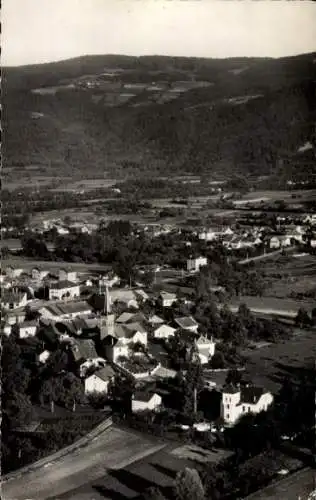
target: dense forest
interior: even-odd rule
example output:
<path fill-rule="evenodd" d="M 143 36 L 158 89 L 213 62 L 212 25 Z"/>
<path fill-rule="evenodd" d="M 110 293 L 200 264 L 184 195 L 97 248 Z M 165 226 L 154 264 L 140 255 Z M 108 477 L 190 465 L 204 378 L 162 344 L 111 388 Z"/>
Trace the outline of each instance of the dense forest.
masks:
<path fill-rule="evenodd" d="M 46 176 L 103 173 L 117 177 L 142 176 L 172 172 L 219 175 L 226 177 L 232 173 L 258 176 L 284 173 L 284 169 L 292 174 L 298 171 L 307 176 L 314 172 L 314 153 L 308 158 L 297 155 L 297 150 L 309 141 L 314 146 L 315 99 L 314 86 L 316 68 L 313 54 L 281 59 L 231 59 L 223 60 L 155 57 L 133 58 L 114 56 L 91 56 L 57 63 L 17 68 L 3 68 L 4 131 L 3 152 L 5 168 L 22 169 L 31 166 L 44 169 Z M 154 81 L 163 83 L 170 91 L 170 85 L 179 86 L 192 82 L 203 83 L 178 92 L 169 100 L 157 100 L 147 91 L 140 92 L 129 100 L 109 105 L 108 101 L 112 94 L 121 94 L 117 88 L 125 89 L 142 82 L 149 83 Z M 106 67 L 121 69 L 111 80 L 112 88 L 102 75 Z M 82 78 L 89 76 L 93 87 L 82 85 Z M 34 89 L 46 89 L 54 87 L 47 93 L 33 93 Z"/>

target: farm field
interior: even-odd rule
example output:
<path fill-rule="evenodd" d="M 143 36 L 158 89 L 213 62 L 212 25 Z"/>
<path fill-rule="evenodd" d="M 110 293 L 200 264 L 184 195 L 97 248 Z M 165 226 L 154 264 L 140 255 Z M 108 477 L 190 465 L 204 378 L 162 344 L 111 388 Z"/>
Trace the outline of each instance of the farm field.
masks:
<path fill-rule="evenodd" d="M 275 201 L 276 200 L 286 200 L 297 198 L 300 202 L 310 200 L 314 200 L 316 197 L 316 190 L 293 190 L 289 191 L 285 190 L 276 191 L 270 190 L 263 190 L 261 191 L 252 191 L 246 194 L 241 198 L 244 200 L 248 200 L 248 201 L 260 199 Z"/>
<path fill-rule="evenodd" d="M 270 283 L 264 293 L 265 296 L 272 296 L 282 298 L 290 297 L 294 293 L 307 293 L 316 292 L 316 257 L 308 254 L 297 256 L 295 254 L 285 256 L 279 255 L 272 261 L 263 261 L 257 266 L 265 273 L 266 281 Z"/>
<path fill-rule="evenodd" d="M 102 498 L 107 500 L 118 499 L 122 500 L 135 498 L 141 491 L 152 486 L 157 486 L 167 489 L 171 487 L 177 472 L 187 466 L 194 467 L 194 463 L 203 461 L 206 462 L 218 462 L 231 454 L 223 450 L 217 450 L 213 452 L 209 452 L 196 446 L 181 446 L 171 445 L 158 452 L 123 469 L 115 470 L 109 468 L 104 476 L 84 487 L 73 491 L 59 498 L 59 500 L 75 500 L 93 499 L 98 500 Z"/>
<path fill-rule="evenodd" d="M 83 272 L 87 271 L 98 272 L 107 271 L 110 269 L 110 265 L 100 264 L 73 263 L 62 261 L 43 261 L 30 259 L 22 257 L 11 257 L 13 258 L 3 259 L 1 263 L 4 270 L 8 266 L 14 266 L 18 268 L 22 268 L 26 270 L 30 270 L 34 267 L 37 266 L 50 269 L 59 269 L 63 267 L 63 266 L 70 267 L 79 272 Z"/>
<path fill-rule="evenodd" d="M 284 376 L 292 374 L 290 370 L 304 366 L 311 366 L 314 362 L 316 358 L 316 352 L 315 331 L 311 330 L 307 332 L 299 332 L 291 339 L 286 341 L 273 344 L 253 350 L 247 349 L 243 353 L 247 358 L 245 375 L 250 377 L 255 383 L 273 391 L 277 391 Z"/>

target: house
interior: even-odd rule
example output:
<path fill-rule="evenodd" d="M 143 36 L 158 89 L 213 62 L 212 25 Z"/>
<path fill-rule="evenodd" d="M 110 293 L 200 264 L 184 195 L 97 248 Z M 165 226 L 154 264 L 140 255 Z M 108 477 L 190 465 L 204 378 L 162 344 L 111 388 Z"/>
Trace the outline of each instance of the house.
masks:
<path fill-rule="evenodd" d="M 200 268 L 207 265 L 207 258 L 205 257 L 201 257 L 201 256 L 197 258 L 191 258 L 187 260 L 187 271 L 192 272 L 197 272 L 201 269 Z"/>
<path fill-rule="evenodd" d="M 109 360 L 115 363 L 119 357 L 128 357 L 131 345 L 136 343 L 140 343 L 147 347 L 147 333 L 145 329 L 138 323 L 133 323 L 124 325 L 115 324 L 113 328 L 111 333 L 104 337 L 104 341 L 103 343 L 105 350 L 106 355 Z"/>
<path fill-rule="evenodd" d="M 59 272 L 59 281 L 69 281 L 75 283 L 77 282 L 77 272 L 69 268 L 65 268 L 67 269 L 60 269 Z"/>
<path fill-rule="evenodd" d="M 58 300 L 75 298 L 80 296 L 80 285 L 73 282 L 67 280 L 63 280 L 56 283 L 51 284 L 49 290 L 49 300 L 54 300 L 52 299 Z"/>
<path fill-rule="evenodd" d="M 26 313 L 24 310 L 16 310 L 14 311 L 9 311 L 5 314 L 3 319 L 5 320 L 7 324 L 12 325 L 22 323 L 25 321 Z"/>
<path fill-rule="evenodd" d="M 139 308 L 137 298 L 137 296 L 133 290 L 123 289 L 113 289 L 109 292 L 111 304 L 112 303 L 113 305 L 115 302 L 122 303 L 128 308 L 132 308 L 137 309 Z"/>
<path fill-rule="evenodd" d="M 202 335 L 197 339 L 195 340 L 195 344 L 197 348 L 201 364 L 207 364 L 212 357 L 214 356 L 215 350 L 215 343 L 212 338 L 210 339 L 203 335 Z"/>
<path fill-rule="evenodd" d="M 48 270 L 43 270 L 38 267 L 34 267 L 31 272 L 31 276 L 33 280 L 40 281 L 41 281 L 50 274 L 50 271 Z"/>
<path fill-rule="evenodd" d="M 96 359 L 99 357 L 96 351 L 95 346 L 93 341 L 89 339 L 71 339 L 70 348 L 70 352 L 73 360 L 76 365 L 79 366 L 89 359 Z"/>
<path fill-rule="evenodd" d="M 155 339 L 165 339 L 174 336 L 176 329 L 168 325 L 164 324 L 163 324 L 154 330 L 153 335 Z"/>
<path fill-rule="evenodd" d="M 19 324 L 18 326 L 19 336 L 21 338 L 26 338 L 33 337 L 36 335 L 38 327 L 38 322 L 36 321 L 23 321 L 25 322 Z"/>
<path fill-rule="evenodd" d="M 162 399 L 160 395 L 156 393 L 151 393 L 145 390 L 140 391 L 140 390 L 135 392 L 132 398 L 132 412 L 138 412 L 147 410 L 151 411 L 155 410 L 161 406 Z"/>
<path fill-rule="evenodd" d="M 98 393 L 104 394 L 108 394 L 109 390 L 109 387 L 115 376 L 115 373 L 111 366 L 107 365 L 105 366 L 86 378 L 84 383 L 85 385 L 85 394 Z"/>
<path fill-rule="evenodd" d="M 273 401 L 273 395 L 269 392 L 260 387 L 252 386 L 248 385 L 244 387 L 230 385 L 225 387 L 222 392 L 221 411 L 221 417 L 227 425 L 234 425 L 239 419 L 239 418 L 248 413 L 258 414 L 262 411 L 266 411 Z"/>
<path fill-rule="evenodd" d="M 8 278 L 13 279 L 18 277 L 25 271 L 21 268 L 15 268 L 12 266 L 7 266 L 5 270 L 5 273 Z"/>
<path fill-rule="evenodd" d="M 162 325 L 164 322 L 164 320 L 158 316 L 157 315 L 153 315 L 148 319 L 148 323 L 153 327 Z"/>
<path fill-rule="evenodd" d="M 77 317 L 73 319 L 69 320 L 65 320 L 60 322 L 56 322 L 56 328 L 63 333 L 67 333 L 73 336 L 90 336 L 94 334 L 99 333 L 99 329 L 100 321 L 96 316 L 92 315 L 91 316 L 81 317 Z"/>
<path fill-rule="evenodd" d="M 171 293 L 163 291 L 162 291 L 159 296 L 159 300 L 163 308 L 164 307 L 171 307 L 178 299 L 177 295 L 175 293 Z"/>
<path fill-rule="evenodd" d="M 197 333 L 198 328 L 199 326 L 197 322 L 195 321 L 193 317 L 189 316 L 184 316 L 186 317 L 175 318 L 175 322 L 178 327 L 179 328 L 196 333 Z"/>
<path fill-rule="evenodd" d="M 3 323 L 5 324 L 1 325 L 1 330 L 8 338 L 11 335 L 12 331 L 12 325 L 8 323 Z"/>
<path fill-rule="evenodd" d="M 46 304 L 39 308 L 38 312 L 42 318 L 55 321 L 70 320 L 77 317 L 84 317 L 92 314 L 92 308 L 87 302 L 83 301 L 76 301 L 70 302 L 55 302 Z"/>
<path fill-rule="evenodd" d="M 1 291 L 1 304 L 3 308 L 3 309 L 12 310 L 17 309 L 23 307 L 25 307 L 27 303 L 27 296 L 26 292 L 20 292 L 19 290 L 15 289 L 6 289 Z"/>
<path fill-rule="evenodd" d="M 51 354 L 50 351 L 46 350 L 43 351 L 43 352 L 38 355 L 38 361 L 43 364 L 47 363 L 46 362 L 49 358 Z"/>
<path fill-rule="evenodd" d="M 278 236 L 272 236 L 270 239 L 269 243 L 269 247 L 272 249 L 277 249 L 291 246 L 291 239 L 289 236 L 285 235 L 280 235 Z"/>

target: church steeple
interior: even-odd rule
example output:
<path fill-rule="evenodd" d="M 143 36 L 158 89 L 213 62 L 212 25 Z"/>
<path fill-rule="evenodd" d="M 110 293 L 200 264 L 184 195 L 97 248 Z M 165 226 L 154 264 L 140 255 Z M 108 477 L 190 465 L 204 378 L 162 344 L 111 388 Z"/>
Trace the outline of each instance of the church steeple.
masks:
<path fill-rule="evenodd" d="M 114 336 L 115 317 L 113 313 L 111 311 L 111 299 L 109 291 L 108 285 L 106 285 L 106 290 L 104 294 L 104 302 L 103 315 L 101 315 L 101 322 L 100 333 L 101 339 L 102 339 L 110 335 L 110 336 Z"/>

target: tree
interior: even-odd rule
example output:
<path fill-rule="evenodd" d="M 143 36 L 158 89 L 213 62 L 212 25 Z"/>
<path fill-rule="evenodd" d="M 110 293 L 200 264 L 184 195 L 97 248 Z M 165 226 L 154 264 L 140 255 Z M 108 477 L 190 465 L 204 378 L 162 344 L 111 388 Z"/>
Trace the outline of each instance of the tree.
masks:
<path fill-rule="evenodd" d="M 175 495 L 178 500 L 205 500 L 205 494 L 203 485 L 197 469 L 186 468 L 182 471 L 178 471 L 175 481 Z"/>
<path fill-rule="evenodd" d="M 311 318 L 310 318 L 308 313 L 304 308 L 300 308 L 295 319 L 295 324 L 301 328 L 311 326 Z"/>
<path fill-rule="evenodd" d="M 165 498 L 159 489 L 155 487 L 151 487 L 141 494 L 140 500 L 166 500 Z"/>
<path fill-rule="evenodd" d="M 235 369 L 232 369 L 228 371 L 226 378 L 225 384 L 231 384 L 236 385 L 241 382 L 242 378 L 241 372 Z"/>
<path fill-rule="evenodd" d="M 183 411 L 186 417 L 191 418 L 195 418 L 197 413 L 197 406 L 198 396 L 204 388 L 204 383 L 203 370 L 199 356 L 195 345 L 193 345 L 190 350 L 188 364 L 188 369 L 186 375 L 186 383 L 184 399 L 184 404 Z"/>

